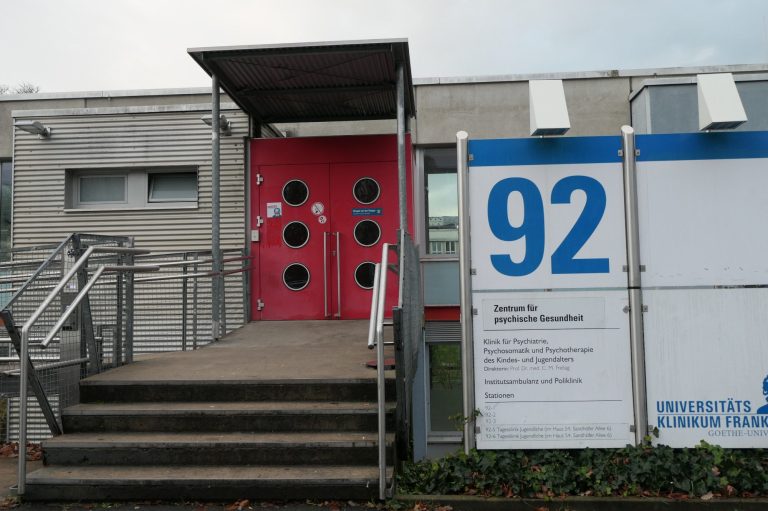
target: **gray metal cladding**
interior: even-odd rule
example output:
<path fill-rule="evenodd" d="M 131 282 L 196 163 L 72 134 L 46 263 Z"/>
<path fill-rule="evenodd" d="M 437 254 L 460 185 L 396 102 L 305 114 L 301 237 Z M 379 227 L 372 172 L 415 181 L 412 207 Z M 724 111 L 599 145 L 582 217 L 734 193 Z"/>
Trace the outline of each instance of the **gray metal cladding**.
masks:
<path fill-rule="evenodd" d="M 17 119 L 35 119 L 52 128 L 54 134 L 47 140 L 17 129 L 15 133 L 14 155 L 13 246 L 20 247 L 61 240 L 74 231 L 135 236 L 137 246 L 157 251 L 209 249 L 211 241 L 211 128 L 201 121 L 201 115 L 210 114 L 209 105 L 181 105 L 156 109 L 112 108 L 57 111 L 19 112 Z M 88 210 L 66 208 L 65 191 L 67 171 L 144 169 L 160 170 L 181 167 L 196 169 L 198 173 L 198 198 L 196 207 L 145 207 L 141 208 Z M 240 110 L 221 108 L 232 124 L 232 136 L 221 136 L 221 231 L 222 248 L 242 248 L 245 241 L 244 145 L 248 132 L 248 119 Z"/>

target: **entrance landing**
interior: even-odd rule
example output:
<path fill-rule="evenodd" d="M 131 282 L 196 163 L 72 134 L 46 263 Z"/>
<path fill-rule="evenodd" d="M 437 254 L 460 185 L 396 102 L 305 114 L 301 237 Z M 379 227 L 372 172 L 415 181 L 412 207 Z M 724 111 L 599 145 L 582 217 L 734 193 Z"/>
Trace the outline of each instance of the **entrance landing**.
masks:
<path fill-rule="evenodd" d="M 193 351 L 167 353 L 141 357 L 133 363 L 87 378 L 91 381 L 157 382 L 162 381 L 237 381 L 334 380 L 376 379 L 376 371 L 365 366 L 366 361 L 375 359 L 375 350 L 367 349 L 367 341 L 369 322 L 365 320 L 335 321 L 262 321 L 249 323 L 225 336 L 222 340 Z M 391 348 L 387 347 L 387 356 L 391 356 Z M 392 378 L 393 372 L 386 375 Z"/>
<path fill-rule="evenodd" d="M 28 476 L 25 498 L 43 500 L 201 499 L 206 500 L 370 499 L 378 495 L 379 480 L 377 431 L 378 423 L 376 371 L 364 367 L 375 354 L 366 348 L 368 321 L 315 321 L 265 322 L 252 323 L 199 350 L 154 355 L 81 381 L 80 403 L 61 411 L 64 434 L 43 442 L 46 466 Z M 395 431 L 394 375 L 390 372 L 386 386 L 385 423 L 389 432 Z M 392 433 L 386 437 L 387 460 L 394 460 Z"/>

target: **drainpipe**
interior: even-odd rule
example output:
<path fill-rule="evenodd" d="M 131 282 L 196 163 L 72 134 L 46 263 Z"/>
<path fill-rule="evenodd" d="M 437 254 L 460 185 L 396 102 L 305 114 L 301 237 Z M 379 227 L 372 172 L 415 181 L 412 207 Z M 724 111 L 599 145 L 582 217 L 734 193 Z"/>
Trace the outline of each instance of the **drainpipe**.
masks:
<path fill-rule="evenodd" d="M 220 274 L 222 264 L 220 246 L 220 108 L 219 81 L 216 75 L 212 73 L 212 161 L 211 180 L 212 202 L 211 206 L 212 212 L 212 269 L 214 273 L 212 284 L 212 334 L 214 341 L 220 338 L 221 289 L 220 282 L 221 278 Z"/>

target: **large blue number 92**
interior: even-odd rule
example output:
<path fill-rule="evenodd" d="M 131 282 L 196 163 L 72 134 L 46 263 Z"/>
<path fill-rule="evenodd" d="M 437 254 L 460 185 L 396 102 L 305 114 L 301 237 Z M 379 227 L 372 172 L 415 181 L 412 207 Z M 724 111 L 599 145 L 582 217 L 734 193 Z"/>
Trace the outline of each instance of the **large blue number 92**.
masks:
<path fill-rule="evenodd" d="M 497 271 L 508 276 L 525 276 L 535 271 L 541 263 L 544 253 L 545 237 L 544 214 L 542 197 L 536 185 L 528 179 L 516 177 L 499 181 L 491 190 L 488 202 L 488 213 L 489 225 L 494 236 L 503 241 L 514 241 L 525 238 L 525 254 L 521 262 L 514 262 L 509 254 L 494 254 L 490 256 L 492 264 Z M 551 204 L 567 204 L 571 202 L 571 195 L 576 190 L 583 190 L 586 195 L 586 203 L 579 217 L 568 234 L 551 256 L 552 274 L 609 273 L 609 258 L 592 258 L 576 259 L 575 256 L 592 235 L 602 219 L 606 205 L 606 194 L 602 185 L 596 179 L 586 176 L 569 176 L 557 182 L 552 190 Z M 511 226 L 508 208 L 509 195 L 519 192 L 523 200 L 523 220 L 519 226 Z"/>

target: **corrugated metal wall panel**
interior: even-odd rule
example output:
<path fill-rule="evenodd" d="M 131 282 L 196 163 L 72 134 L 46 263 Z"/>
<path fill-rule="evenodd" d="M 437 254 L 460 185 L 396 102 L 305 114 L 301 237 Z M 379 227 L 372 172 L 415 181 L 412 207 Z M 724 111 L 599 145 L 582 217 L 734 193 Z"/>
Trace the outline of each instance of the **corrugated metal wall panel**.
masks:
<path fill-rule="evenodd" d="M 27 440 L 31 442 L 38 442 L 52 437 L 51 433 L 41 409 L 36 398 L 33 396 L 28 398 L 27 432 Z M 18 397 L 13 397 L 8 399 L 8 422 L 7 441 L 14 442 L 18 441 L 19 435 L 19 409 L 20 401 Z M 49 394 L 48 399 L 53 409 L 57 416 L 59 415 L 59 396 L 55 394 Z"/>
<path fill-rule="evenodd" d="M 211 237 L 211 130 L 199 118 L 210 111 L 180 105 L 179 112 L 69 115 L 34 117 L 53 129 L 51 139 L 45 139 L 17 130 L 14 149 L 14 181 L 13 246 L 22 247 L 60 240 L 74 231 L 135 236 L 137 246 L 157 251 L 170 251 L 182 249 L 209 249 Z M 157 208 L 99 211 L 65 210 L 66 170 L 93 169 L 161 168 L 174 166 L 190 166 L 198 169 L 198 208 L 163 209 Z M 232 124 L 232 136 L 221 136 L 221 248 L 242 248 L 245 240 L 244 139 L 248 133 L 248 118 L 239 110 L 225 110 L 225 114 Z"/>
<path fill-rule="evenodd" d="M 431 321 L 425 323 L 425 338 L 426 342 L 461 342 L 461 324 L 457 321 Z"/>

